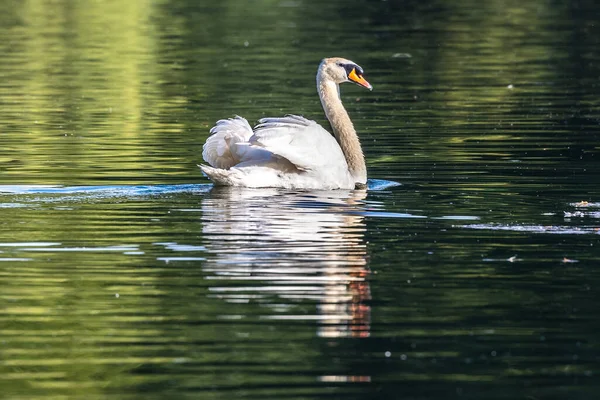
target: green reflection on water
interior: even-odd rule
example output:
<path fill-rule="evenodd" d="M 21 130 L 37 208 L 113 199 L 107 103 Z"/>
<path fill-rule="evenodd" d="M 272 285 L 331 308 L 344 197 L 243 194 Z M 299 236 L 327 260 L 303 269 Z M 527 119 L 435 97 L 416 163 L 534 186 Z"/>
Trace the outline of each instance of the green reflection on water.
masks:
<path fill-rule="evenodd" d="M 194 209 L 204 198 L 220 207 L 237 206 L 217 197 L 183 194 L 163 198 L 55 199 L 9 198 L 12 206 L 1 208 L 1 243 L 55 242 L 62 251 L 0 247 L 0 269 L 2 388 L 6 396 L 73 398 L 147 398 L 168 395 L 213 398 L 317 398 L 327 395 L 348 398 L 392 398 L 403 392 L 410 398 L 448 398 L 458 394 L 458 384 L 470 384 L 470 398 L 516 398 L 525 392 L 533 398 L 574 393 L 584 399 L 594 394 L 597 355 L 595 303 L 597 240 L 593 233 L 581 238 L 495 230 L 465 230 L 459 224 L 431 219 L 459 215 L 482 219 L 481 224 L 584 227 L 591 233 L 598 221 L 592 212 L 565 222 L 563 214 L 569 202 L 599 201 L 599 69 L 597 7 L 593 2 L 297 1 L 78 1 L 0 1 L 0 184 L 207 183 L 197 169 L 202 145 L 214 120 L 239 114 L 253 121 L 264 116 L 296 112 L 325 123 L 314 87 L 314 72 L 322 56 L 347 56 L 362 65 L 376 90 L 368 94 L 345 86 L 341 95 L 362 138 L 371 177 L 405 182 L 404 188 L 370 196 L 363 222 L 361 201 L 351 213 L 328 212 L 354 224 L 350 236 L 365 246 L 353 262 L 374 272 L 367 280 L 373 293 L 371 339 L 318 337 L 319 325 L 259 319 L 273 303 L 283 315 L 313 315 L 317 301 L 267 298 L 232 305 L 215 296 L 205 266 L 224 265 L 204 250 L 178 252 L 159 242 L 202 246 L 212 243 L 200 210 L 198 218 L 174 209 Z M 308 258 L 282 252 L 282 244 L 271 239 L 255 257 L 257 263 L 273 263 L 272 252 L 294 267 Z M 379 218 L 376 210 L 428 216 L 422 220 Z M 336 248 L 318 261 L 340 260 Z M 330 236 L 345 242 L 343 225 Z M 363 303 L 341 303 L 366 314 Z M 241 223 L 230 235 L 244 235 L 248 229 Z M 250 284 L 239 277 L 223 287 Z M 164 262 L 173 255 L 197 260 Z M 336 333 L 342 324 L 320 330 Z M 242 270 L 248 266 L 239 260 L 232 264 Z M 317 246 L 308 239 L 298 245 Z M 316 238 L 324 231 L 308 232 Z"/>

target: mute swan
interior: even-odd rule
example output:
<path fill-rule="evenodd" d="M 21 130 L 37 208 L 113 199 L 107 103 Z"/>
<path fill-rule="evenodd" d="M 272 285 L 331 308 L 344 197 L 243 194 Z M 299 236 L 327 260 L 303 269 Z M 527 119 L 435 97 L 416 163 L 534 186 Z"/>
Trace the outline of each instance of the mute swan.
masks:
<path fill-rule="evenodd" d="M 279 187 L 291 189 L 350 189 L 366 187 L 367 175 L 365 162 L 359 139 L 348 115 L 342 104 L 338 84 L 351 81 L 372 91 L 372 87 L 363 76 L 363 69 L 352 61 L 341 58 L 326 58 L 320 63 L 316 77 L 318 93 L 327 118 L 331 124 L 335 138 L 321 126 L 315 122 L 296 115 L 288 115 L 282 118 L 262 118 L 253 131 L 246 119 L 239 117 L 221 120 L 210 130 L 210 135 L 203 147 L 203 158 L 210 166 L 200 165 L 201 170 L 217 185 L 255 187 Z"/>

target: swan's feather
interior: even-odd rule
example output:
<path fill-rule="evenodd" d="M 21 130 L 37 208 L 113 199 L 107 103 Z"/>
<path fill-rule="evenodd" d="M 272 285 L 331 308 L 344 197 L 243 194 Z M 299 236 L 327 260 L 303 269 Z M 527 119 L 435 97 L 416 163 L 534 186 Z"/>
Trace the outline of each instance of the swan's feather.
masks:
<path fill-rule="evenodd" d="M 212 166 L 217 168 L 228 169 L 242 161 L 249 151 L 248 141 L 253 134 L 252 129 L 246 119 L 239 116 L 233 118 L 219 120 L 215 126 L 210 131 L 210 135 L 203 147 L 203 158 Z"/>
<path fill-rule="evenodd" d="M 305 117 L 291 114 L 289 114 L 284 117 L 278 117 L 274 118 L 270 117 L 264 118 L 259 120 L 260 125 L 256 127 L 257 129 L 263 126 L 290 126 L 307 127 L 313 124 L 316 124 L 316 122 L 311 120 L 306 119 Z"/>
<path fill-rule="evenodd" d="M 258 146 L 281 158 L 285 158 L 300 170 L 309 171 L 328 165 L 338 165 L 347 170 L 346 160 L 334 137 L 316 122 L 297 115 L 288 115 L 282 118 L 263 118 L 255 128 L 254 134 L 248 141 L 254 146 Z"/>

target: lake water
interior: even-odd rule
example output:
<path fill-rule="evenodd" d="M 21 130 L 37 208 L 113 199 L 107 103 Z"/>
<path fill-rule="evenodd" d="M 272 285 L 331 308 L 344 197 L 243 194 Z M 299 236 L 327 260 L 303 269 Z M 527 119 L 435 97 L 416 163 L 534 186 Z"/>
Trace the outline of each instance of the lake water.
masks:
<path fill-rule="evenodd" d="M 600 394 L 600 41 L 599 6 L 591 1 L 286 1 L 138 1 L 1 0 L 0 9 L 0 398 L 13 399 L 526 399 L 596 399 Z M 213 188 L 197 167 L 208 131 L 216 120 L 238 114 L 250 120 L 296 112 L 326 125 L 313 82 L 320 58 L 340 55 L 361 64 L 374 91 L 342 85 L 342 98 L 362 140 L 370 177 L 369 191 L 291 191 Z"/>

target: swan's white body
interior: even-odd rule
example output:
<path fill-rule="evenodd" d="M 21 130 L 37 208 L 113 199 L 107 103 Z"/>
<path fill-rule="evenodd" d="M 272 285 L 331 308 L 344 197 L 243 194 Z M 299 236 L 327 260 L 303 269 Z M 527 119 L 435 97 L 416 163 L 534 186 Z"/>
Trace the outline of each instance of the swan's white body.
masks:
<path fill-rule="evenodd" d="M 202 171 L 217 185 L 255 187 L 279 187 L 291 189 L 349 189 L 366 185 L 366 168 L 358 137 L 339 97 L 339 83 L 351 80 L 370 89 L 370 85 L 362 76 L 362 69 L 349 60 L 336 58 L 322 60 L 317 77 L 317 85 L 324 110 L 333 128 L 335 137 L 318 124 L 301 116 L 291 115 L 281 118 L 263 118 L 253 130 L 245 119 L 240 117 L 218 121 L 203 147 L 203 158 L 211 166 L 201 165 Z"/>
<path fill-rule="evenodd" d="M 201 166 L 203 172 L 217 184 L 232 186 L 300 188 L 321 188 L 325 189 L 354 188 L 355 184 L 354 178 L 350 175 L 345 157 L 334 137 L 314 121 L 310 121 L 302 117 L 291 115 L 283 118 L 270 118 L 259 120 L 260 124 L 253 131 L 247 121 L 241 117 L 218 121 L 204 147 L 203 158 L 214 167 Z"/>

